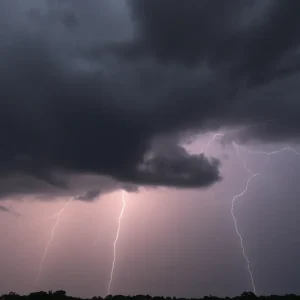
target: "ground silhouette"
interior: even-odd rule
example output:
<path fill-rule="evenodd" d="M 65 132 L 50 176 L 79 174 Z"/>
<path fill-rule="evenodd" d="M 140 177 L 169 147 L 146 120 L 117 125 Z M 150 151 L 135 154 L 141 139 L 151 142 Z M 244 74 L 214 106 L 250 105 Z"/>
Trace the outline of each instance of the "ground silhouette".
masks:
<path fill-rule="evenodd" d="M 0 300 L 63 300 L 274 300 L 272 299 L 281 300 L 300 300 L 300 296 L 292 294 L 280 295 L 258 296 L 251 292 L 245 292 L 238 296 L 232 298 L 228 297 L 223 298 L 210 295 L 202 298 L 184 298 L 168 297 L 164 297 L 145 295 L 128 296 L 118 295 L 109 295 L 104 298 L 99 296 L 95 296 L 91 298 L 82 298 L 67 296 L 66 292 L 62 290 L 59 290 L 54 292 L 50 291 L 48 293 L 43 291 L 37 292 L 32 293 L 28 295 L 19 295 L 13 292 L 0 296 Z"/>

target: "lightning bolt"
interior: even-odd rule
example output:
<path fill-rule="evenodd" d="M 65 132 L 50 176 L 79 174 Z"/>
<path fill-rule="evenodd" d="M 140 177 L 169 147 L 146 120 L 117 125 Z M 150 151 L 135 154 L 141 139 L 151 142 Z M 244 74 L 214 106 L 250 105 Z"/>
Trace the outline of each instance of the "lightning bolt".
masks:
<path fill-rule="evenodd" d="M 234 206 L 235 202 L 238 198 L 243 196 L 247 191 L 250 183 L 252 179 L 260 174 L 261 173 L 253 173 L 248 167 L 246 161 L 242 158 L 240 154 L 239 149 L 240 146 L 234 142 L 232 142 L 233 146 L 235 147 L 238 159 L 241 160 L 242 163 L 247 172 L 251 175 L 250 176 L 247 181 L 246 184 L 245 188 L 241 193 L 234 196 L 231 202 L 231 213 L 233 220 L 236 233 L 239 238 L 243 256 L 246 261 L 247 265 L 247 269 L 250 276 L 253 292 L 256 293 L 256 287 L 254 283 L 254 277 L 251 269 L 250 262 L 250 261 L 246 253 L 242 236 L 238 229 L 237 219 L 236 218 L 234 212 Z M 206 150 L 214 140 L 218 137 L 224 137 L 224 136 L 229 133 L 215 133 L 212 137 L 207 143 L 204 148 L 201 149 L 201 153 L 204 153 L 203 149 Z M 230 133 L 238 132 L 242 131 L 247 128 L 245 127 L 241 129 Z"/>
<path fill-rule="evenodd" d="M 111 271 L 110 276 L 110 281 L 109 279 L 107 294 L 110 295 L 111 285 L 112 283 L 115 266 L 116 256 L 116 248 L 119 236 L 121 226 L 121 222 L 125 209 L 126 206 L 125 193 L 126 192 L 122 191 L 122 206 L 119 217 L 118 218 L 118 226 L 115 240 L 113 246 L 113 259 Z"/>
<path fill-rule="evenodd" d="M 245 189 L 239 194 L 234 196 L 231 202 L 231 213 L 234 223 L 236 233 L 238 236 L 240 240 L 240 244 L 242 249 L 243 256 L 247 263 L 247 267 L 251 280 L 252 288 L 254 293 L 256 294 L 256 287 L 254 283 L 254 279 L 252 271 L 250 266 L 250 262 L 248 256 L 247 256 L 245 251 L 244 244 L 242 236 L 239 231 L 238 228 L 237 220 L 234 213 L 234 206 L 236 199 L 237 199 L 242 196 L 247 192 L 249 185 L 252 179 L 260 174 L 261 173 L 253 173 L 248 167 L 245 161 L 245 159 L 244 161 L 240 155 L 239 148 L 239 147 L 234 141 L 232 145 L 236 148 L 237 156 L 242 162 L 244 167 L 250 174 L 250 176 L 247 181 Z"/>
<path fill-rule="evenodd" d="M 247 268 L 251 281 L 252 289 L 255 295 L 256 293 L 256 286 L 255 286 L 253 273 L 251 267 L 250 261 L 246 253 L 242 236 L 238 229 L 237 219 L 234 213 L 234 207 L 235 203 L 238 198 L 243 196 L 248 190 L 250 183 L 254 177 L 259 176 L 264 169 L 265 169 L 267 164 L 270 160 L 267 160 L 261 171 L 261 172 L 255 173 L 248 167 L 246 161 L 241 157 L 239 149 L 243 149 L 251 154 L 257 154 L 266 155 L 269 159 L 272 155 L 276 155 L 286 151 L 294 152 L 295 154 L 300 155 L 300 153 L 294 149 L 288 146 L 278 150 L 274 150 L 270 152 L 262 151 L 255 151 L 239 145 L 236 142 L 232 141 L 232 144 L 236 150 L 237 156 L 242 163 L 245 169 L 250 175 L 246 183 L 245 189 L 241 193 L 234 196 L 231 202 L 231 213 L 233 220 L 236 233 L 240 241 L 243 256 L 247 264 Z M 252 125 L 241 128 L 243 129 L 232 132 L 224 133 L 217 133 L 213 134 L 212 138 L 208 141 L 204 148 L 201 149 L 201 153 L 204 153 L 203 149 L 206 150 L 214 140 L 218 137 L 224 137 L 226 134 L 231 133 L 240 132 L 254 125 Z M 269 120 L 265 122 L 269 122 L 273 120 Z M 255 124 L 256 126 L 260 124 Z"/>
<path fill-rule="evenodd" d="M 224 137 L 225 134 L 223 133 L 217 133 L 213 134 L 213 136 L 207 143 L 204 148 L 201 148 L 200 154 L 204 153 L 204 150 L 208 150 L 207 149 L 210 145 L 216 138 L 220 136 L 220 137 Z"/>
<path fill-rule="evenodd" d="M 41 261 L 39 267 L 38 273 L 35 280 L 35 285 L 36 285 L 40 277 L 43 266 L 48 252 L 50 246 L 54 237 L 54 234 L 57 227 L 58 226 L 61 219 L 61 216 L 62 214 L 71 202 L 72 202 L 73 198 L 71 198 L 63 207 L 59 212 L 55 214 L 56 216 L 56 221 L 52 229 L 50 238 L 49 239 L 46 245 L 45 250 L 41 259 Z"/>
<path fill-rule="evenodd" d="M 252 154 L 264 154 L 270 156 L 270 155 L 274 155 L 279 154 L 285 151 L 289 151 L 293 152 L 298 155 L 300 155 L 300 153 L 294 149 L 288 146 L 278 150 L 274 150 L 270 152 L 262 151 L 256 151 L 248 149 L 240 145 L 238 146 L 241 148 L 242 148 L 246 151 Z"/>
<path fill-rule="evenodd" d="M 245 190 L 240 194 L 235 196 L 232 201 L 232 205 L 231 212 L 234 222 L 236 232 L 240 239 L 241 246 L 243 253 L 243 255 L 247 263 L 247 266 L 249 274 L 250 274 L 253 291 L 255 294 L 256 292 L 256 288 L 254 283 L 253 274 L 250 267 L 250 262 L 246 254 L 245 253 L 242 236 L 238 230 L 236 217 L 235 217 L 233 209 L 234 209 L 234 203 L 237 198 L 242 196 L 243 195 L 247 192 L 250 181 L 256 176 L 260 174 L 261 173 L 253 173 L 247 166 L 246 162 L 242 159 L 240 155 L 239 148 L 241 148 L 251 154 L 261 154 L 266 155 L 269 159 L 271 155 L 276 155 L 281 153 L 285 151 L 289 151 L 293 152 L 298 155 L 300 155 L 300 153 L 294 149 L 290 147 L 285 147 L 279 150 L 274 150 L 270 152 L 262 151 L 254 151 L 247 148 L 241 146 L 233 142 L 233 145 L 236 149 L 238 158 L 242 161 L 243 164 L 245 169 L 249 172 L 251 176 L 248 179 Z M 262 170 L 264 170 L 269 160 L 267 160 Z"/>

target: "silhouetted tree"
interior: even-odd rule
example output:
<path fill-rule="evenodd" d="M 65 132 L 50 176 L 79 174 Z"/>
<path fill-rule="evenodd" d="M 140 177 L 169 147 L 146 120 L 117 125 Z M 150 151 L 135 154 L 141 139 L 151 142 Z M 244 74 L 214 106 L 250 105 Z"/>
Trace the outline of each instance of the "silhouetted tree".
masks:
<path fill-rule="evenodd" d="M 31 299 L 45 299 L 48 295 L 47 293 L 43 291 L 38 291 L 40 292 L 36 292 L 29 294 L 28 298 Z"/>
<path fill-rule="evenodd" d="M 242 298 L 249 298 L 247 299 L 253 298 L 257 298 L 257 297 L 254 293 L 250 291 L 251 292 L 243 292 L 241 295 Z"/>
<path fill-rule="evenodd" d="M 203 297 L 202 299 L 193 299 L 195 298 L 188 299 L 184 298 L 168 297 L 165 298 L 156 296 L 152 297 L 149 295 L 126 296 L 120 295 L 113 296 L 108 294 L 104 299 L 100 296 L 96 296 L 91 299 L 90 300 L 300 300 L 300 296 L 292 294 L 287 294 L 283 296 L 274 295 L 264 296 L 257 296 L 252 292 L 243 292 L 240 296 L 232 297 L 233 298 L 227 297 L 223 298 L 212 296 L 213 295 Z M 49 291 L 48 293 L 41 291 L 32 293 L 27 296 L 18 295 L 14 292 L 0 296 L 0 300 L 88 300 L 90 299 L 83 299 L 67 296 L 65 290 L 59 290 L 55 292 Z"/>
<path fill-rule="evenodd" d="M 56 291 L 53 293 L 53 297 L 54 296 L 62 297 L 63 295 L 63 297 L 66 296 L 66 291 L 62 290 L 57 290 L 59 291 Z"/>
<path fill-rule="evenodd" d="M 95 296 L 91 299 L 94 300 L 103 300 L 103 298 L 99 296 Z"/>

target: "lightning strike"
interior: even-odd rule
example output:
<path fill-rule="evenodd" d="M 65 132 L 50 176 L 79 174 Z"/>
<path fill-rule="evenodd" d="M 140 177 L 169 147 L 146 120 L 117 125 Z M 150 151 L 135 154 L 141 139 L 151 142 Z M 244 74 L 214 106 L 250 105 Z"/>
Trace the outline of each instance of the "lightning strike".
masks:
<path fill-rule="evenodd" d="M 247 181 L 245 189 L 239 194 L 234 196 L 231 202 L 231 213 L 234 223 L 235 230 L 237 235 L 239 238 L 243 256 L 246 261 L 247 265 L 247 269 L 250 276 L 253 292 L 256 293 L 256 287 L 254 283 L 254 279 L 250 264 L 250 261 L 246 253 L 244 245 L 243 239 L 238 229 L 237 219 L 236 218 L 234 214 L 234 205 L 236 200 L 247 192 L 249 185 L 252 179 L 260 174 L 261 173 L 254 173 L 248 168 L 247 164 L 244 159 L 240 156 L 239 147 L 241 147 L 234 142 L 232 142 L 232 143 L 235 148 L 237 153 L 237 157 L 241 160 L 244 167 L 250 175 L 250 176 Z M 204 150 L 208 150 L 207 149 L 214 140 L 218 137 L 223 137 L 228 133 L 215 133 L 212 137 L 207 143 L 204 148 Z M 243 131 L 246 127 L 245 127 L 237 131 L 231 132 L 229 133 L 231 133 Z M 201 148 L 201 153 L 204 153 L 203 148 Z"/>
<path fill-rule="evenodd" d="M 253 173 L 248 167 L 246 161 L 242 158 L 240 154 L 239 149 L 240 146 L 238 145 L 234 142 L 232 142 L 233 146 L 235 147 L 238 159 L 241 160 L 242 163 L 247 172 L 251 175 L 250 176 L 247 181 L 245 189 L 239 194 L 234 196 L 231 202 L 231 213 L 234 223 L 235 230 L 237 235 L 239 238 L 243 256 L 246 261 L 247 265 L 247 268 L 251 281 L 252 288 L 254 293 L 256 293 L 256 287 L 254 281 L 254 277 L 251 269 L 250 262 L 250 261 L 246 253 L 242 236 L 239 231 L 238 228 L 237 220 L 234 213 L 234 206 L 235 202 L 238 198 L 243 196 L 247 191 L 250 183 L 252 179 L 260 174 L 261 173 Z M 215 133 L 212 138 L 208 141 L 204 148 L 206 150 L 214 140 L 218 137 L 223 137 L 227 134 L 225 133 Z M 239 132 L 244 130 L 246 128 L 242 128 L 242 129 L 237 132 Z M 203 153 L 203 149 L 201 149 L 201 153 Z M 234 132 L 229 132 L 232 133 Z"/>
<path fill-rule="evenodd" d="M 213 134 L 213 137 L 208 141 L 206 145 L 205 146 L 203 151 L 203 149 L 202 147 L 201 150 L 200 154 L 205 152 L 204 151 L 205 150 L 208 150 L 206 149 L 210 146 L 211 142 L 213 142 L 216 138 L 217 137 L 224 137 L 225 134 L 223 133 L 217 133 Z"/>
<path fill-rule="evenodd" d="M 290 147 L 285 147 L 279 150 L 275 150 L 270 152 L 262 151 L 254 151 L 239 145 L 234 142 L 232 142 L 234 147 L 236 148 L 237 156 L 242 162 L 245 169 L 249 172 L 251 176 L 247 179 L 246 187 L 243 192 L 235 196 L 232 200 L 231 212 L 234 222 L 236 232 L 240 240 L 241 247 L 242 249 L 243 255 L 247 263 L 247 266 L 248 270 L 251 280 L 253 291 L 255 294 L 256 292 L 256 287 L 254 283 L 254 279 L 253 274 L 251 270 L 250 263 L 249 259 L 246 254 L 243 242 L 243 239 L 238 229 L 237 221 L 235 216 L 234 213 L 234 204 L 237 198 L 238 198 L 244 195 L 247 191 L 251 180 L 258 175 L 260 175 L 263 170 L 265 169 L 267 164 L 269 160 L 267 160 L 265 164 L 260 173 L 253 173 L 248 167 L 246 163 L 242 158 L 240 155 L 239 148 L 241 148 L 251 154 L 260 154 L 267 155 L 268 159 L 271 155 L 276 155 L 281 153 L 285 151 L 289 151 L 293 152 L 298 155 L 300 155 L 300 153 L 294 149 Z"/>
<path fill-rule="evenodd" d="M 74 199 L 72 198 L 71 198 L 58 213 L 54 214 L 56 215 L 56 221 L 52 229 L 50 238 L 49 239 L 46 245 L 45 251 L 44 252 L 39 266 L 39 270 L 37 276 L 35 280 L 35 285 L 36 285 L 40 277 L 42 269 L 44 263 L 50 246 L 54 237 L 54 234 L 56 229 L 59 224 L 61 217 L 61 215 L 65 210 L 71 202 Z"/>
<path fill-rule="evenodd" d="M 252 179 L 260 174 L 261 173 L 253 173 L 248 167 L 245 161 L 245 159 L 244 161 L 240 155 L 239 148 L 239 147 L 234 141 L 232 145 L 236 148 L 237 156 L 242 162 L 244 167 L 250 174 L 250 176 L 247 181 L 245 189 L 239 194 L 234 196 L 231 202 L 231 214 L 234 222 L 235 230 L 240 240 L 240 244 L 242 249 L 243 256 L 247 263 L 247 267 L 251 280 L 252 288 L 255 295 L 256 293 L 256 287 L 254 283 L 254 279 L 250 264 L 250 262 L 245 250 L 242 236 L 239 231 L 236 217 L 234 213 L 234 205 L 236 200 L 247 192 L 249 185 Z"/>
<path fill-rule="evenodd" d="M 289 147 L 285 147 L 281 149 L 272 151 L 270 152 L 263 151 L 259 151 L 251 150 L 239 145 L 240 148 L 244 148 L 243 149 L 251 154 L 262 154 L 270 156 L 270 155 L 274 155 L 279 154 L 285 151 L 289 151 L 293 152 L 298 155 L 300 155 L 300 153 L 294 149 L 288 146 Z"/>
<path fill-rule="evenodd" d="M 122 206 L 120 214 L 118 218 L 118 226 L 115 240 L 113 246 L 113 259 L 111 271 L 110 278 L 108 285 L 108 287 L 107 294 L 110 295 L 111 285 L 112 283 L 115 266 L 116 256 L 116 247 L 118 240 L 121 226 L 121 222 L 125 209 L 126 205 L 125 194 L 123 190 L 122 192 Z"/>
<path fill-rule="evenodd" d="M 269 158 L 273 155 L 276 155 L 286 151 L 294 152 L 296 155 L 300 155 L 300 153 L 294 149 L 288 146 L 281 149 L 269 152 L 263 151 L 254 151 L 239 145 L 236 142 L 232 141 L 232 144 L 236 150 L 237 156 L 242 163 L 245 169 L 250 175 L 246 183 L 245 189 L 241 193 L 234 196 L 231 202 L 231 213 L 233 220 L 236 233 L 240 241 L 243 256 L 247 264 L 247 268 L 251 281 L 252 289 L 255 295 L 256 293 L 256 288 L 253 274 L 250 261 L 247 255 L 245 250 L 244 243 L 241 233 L 239 232 L 238 225 L 236 217 L 234 213 L 234 207 L 236 200 L 244 195 L 248 190 L 250 183 L 253 179 L 255 177 L 261 174 L 261 172 L 265 169 L 269 159 L 268 159 L 260 172 L 254 173 L 247 165 L 246 161 L 241 157 L 239 149 L 242 149 L 246 151 L 251 154 L 258 154 L 265 155 Z M 201 148 L 201 153 L 203 153 L 210 145 L 217 137 L 224 137 L 228 134 L 240 132 L 254 125 L 250 125 L 243 128 L 239 130 L 225 133 L 217 133 L 213 134 L 212 138 L 208 141 L 204 148 Z M 269 120 L 261 123 L 267 123 L 274 120 Z M 256 125 L 260 124 L 255 124 Z"/>

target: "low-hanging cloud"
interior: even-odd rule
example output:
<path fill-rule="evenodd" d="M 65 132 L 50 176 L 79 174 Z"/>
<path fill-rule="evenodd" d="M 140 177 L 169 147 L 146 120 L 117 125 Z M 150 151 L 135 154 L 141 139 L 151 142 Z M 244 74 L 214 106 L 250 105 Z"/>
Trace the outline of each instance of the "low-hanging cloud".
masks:
<path fill-rule="evenodd" d="M 12 214 L 12 215 L 17 216 L 15 217 L 21 216 L 21 215 L 12 209 L 6 206 L 2 205 L 0 205 L 0 212 Z"/>
<path fill-rule="evenodd" d="M 249 130 L 246 135 L 250 138 L 276 140 L 295 139 L 299 133 L 299 104 L 296 100 L 299 93 L 297 67 L 285 58 L 291 54 L 292 60 L 297 62 L 299 41 L 298 1 L 276 1 L 262 9 L 258 1 L 188 1 L 137 1 L 121 2 L 96 1 L 85 7 L 81 1 L 73 1 L 71 6 L 65 1 L 49 5 L 49 1 L 32 1 L 26 7 L 21 5 L 17 8 L 10 2 L 0 14 L 0 19 L 9 25 L 0 29 L 0 37 L 3 42 L 0 51 L 2 88 L 0 92 L 1 101 L 0 120 L 0 174 L 2 178 L 31 177 L 32 182 L 19 191 L 14 191 L 14 184 L 6 186 L 5 196 L 14 193 L 29 193 L 68 194 L 73 192 L 70 176 L 100 176 L 108 178 L 103 187 L 91 186 L 85 181 L 78 182 L 76 193 L 78 199 L 89 200 L 127 184 L 130 190 L 136 191 L 138 185 L 185 187 L 206 187 L 221 180 L 218 160 L 200 155 L 190 155 L 180 144 L 181 134 L 190 130 L 206 131 L 226 126 L 246 125 L 266 119 L 282 118 L 279 125 L 275 122 L 269 124 L 267 130 Z M 177 135 L 164 151 L 165 141 L 160 141 L 161 147 L 153 147 L 154 140 L 161 135 Z M 243 19 L 250 19 L 250 8 L 261 18 L 255 22 L 243 23 Z"/>

